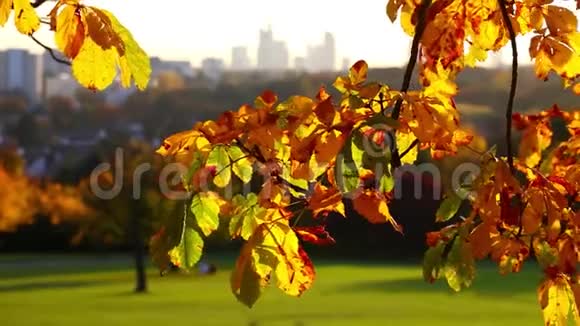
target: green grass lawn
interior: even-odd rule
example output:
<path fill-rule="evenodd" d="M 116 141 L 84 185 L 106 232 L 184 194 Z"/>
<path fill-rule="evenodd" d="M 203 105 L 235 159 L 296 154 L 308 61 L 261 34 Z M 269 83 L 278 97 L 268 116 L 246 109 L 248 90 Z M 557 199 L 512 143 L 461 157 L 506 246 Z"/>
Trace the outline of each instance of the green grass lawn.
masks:
<path fill-rule="evenodd" d="M 77 325 L 81 326 L 100 325 L 156 325 L 321 325 L 543 325 L 541 315 L 536 299 L 535 288 L 540 276 L 537 269 L 530 266 L 518 275 L 502 277 L 491 264 L 481 265 L 474 287 L 459 294 L 450 292 L 442 282 L 432 285 L 422 282 L 420 266 L 402 266 L 382 264 L 325 262 L 315 260 L 317 279 L 313 288 L 301 298 L 287 297 L 274 287 L 269 288 L 253 309 L 247 309 L 236 301 L 229 289 L 229 271 L 222 267 L 217 275 L 203 277 L 176 275 L 161 277 L 152 269 L 149 275 L 149 293 L 142 295 L 132 294 L 133 276 L 129 259 L 121 257 L 90 258 L 84 257 L 52 257 L 46 258 L 19 256 L 0 259 L 0 325 Z M 233 266 L 233 259 L 220 265 Z"/>

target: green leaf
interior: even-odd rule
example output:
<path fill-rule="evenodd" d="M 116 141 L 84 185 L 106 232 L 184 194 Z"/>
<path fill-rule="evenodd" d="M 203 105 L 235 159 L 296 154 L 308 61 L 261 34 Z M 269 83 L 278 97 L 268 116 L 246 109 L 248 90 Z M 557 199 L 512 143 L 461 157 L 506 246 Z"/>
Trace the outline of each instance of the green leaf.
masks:
<path fill-rule="evenodd" d="M 186 173 L 182 176 L 182 182 L 184 187 L 187 191 L 191 191 L 190 188 L 190 184 L 193 177 L 198 170 L 202 167 L 203 163 L 201 154 L 199 152 L 195 152 L 192 159 L 191 164 L 189 168 Z"/>
<path fill-rule="evenodd" d="M 188 270 L 192 269 L 201 257 L 204 245 L 204 242 L 201 236 L 196 230 L 189 226 L 185 226 L 182 235 L 180 243 L 168 253 L 173 264 L 181 268 Z"/>
<path fill-rule="evenodd" d="M 221 188 L 225 188 L 229 184 L 231 180 L 231 174 L 230 159 L 226 147 L 222 145 L 218 145 L 212 149 L 207 158 L 206 166 L 213 166 L 216 170 L 216 174 L 213 180 L 216 186 Z"/>
<path fill-rule="evenodd" d="M 191 210 L 195 217 L 198 226 L 204 235 L 208 236 L 218 228 L 219 224 L 220 203 L 221 199 L 213 192 L 206 192 L 195 195 L 192 200 Z"/>
<path fill-rule="evenodd" d="M 252 162 L 248 159 L 248 155 L 243 152 L 238 146 L 232 146 L 228 148 L 228 153 L 232 161 L 232 169 L 236 176 L 245 183 L 247 183 L 251 181 L 253 173 L 253 167 Z"/>
<path fill-rule="evenodd" d="M 432 283 L 440 277 L 439 273 L 441 268 L 442 268 L 443 258 L 442 258 L 446 244 L 442 243 L 434 247 L 430 247 L 425 253 L 423 263 L 423 276 L 426 281 Z"/>
<path fill-rule="evenodd" d="M 354 191 L 358 189 L 359 183 L 359 179 L 358 172 L 355 165 L 352 161 L 346 161 L 344 155 L 340 155 L 339 159 L 337 161 L 335 171 L 335 178 L 337 185 L 341 192 L 345 193 L 349 193 Z"/>
<path fill-rule="evenodd" d="M 436 213 L 436 222 L 445 222 L 451 219 L 458 211 L 462 203 L 462 199 L 455 194 L 455 192 L 450 192 L 447 197 L 444 199 Z"/>
<path fill-rule="evenodd" d="M 448 255 L 447 260 L 443 269 L 444 274 L 449 286 L 457 292 L 464 288 L 470 287 L 475 276 L 475 270 L 474 259 L 472 254 L 471 245 L 459 237 L 456 238 Z"/>
<path fill-rule="evenodd" d="M 389 192 L 393 189 L 395 185 L 395 181 L 393 177 L 392 176 L 388 174 L 384 174 L 380 179 L 379 181 L 380 191 L 383 192 Z"/>
<path fill-rule="evenodd" d="M 362 149 L 357 145 L 358 141 L 355 142 L 355 140 L 360 140 L 362 143 L 362 136 L 361 134 L 357 132 L 356 135 L 361 139 L 357 139 L 353 137 L 353 140 L 350 147 L 351 151 L 352 159 L 356 166 L 360 169 L 364 167 L 364 165 L 363 161 L 365 153 L 364 149 Z"/>
<path fill-rule="evenodd" d="M 264 209 L 258 205 L 258 199 L 257 194 L 251 193 L 244 197 L 241 195 L 236 195 L 232 201 L 236 207 L 235 212 L 230 221 L 229 228 L 230 236 L 233 238 L 240 236 L 247 241 L 254 232 L 258 225 L 256 220 L 257 212 Z"/>

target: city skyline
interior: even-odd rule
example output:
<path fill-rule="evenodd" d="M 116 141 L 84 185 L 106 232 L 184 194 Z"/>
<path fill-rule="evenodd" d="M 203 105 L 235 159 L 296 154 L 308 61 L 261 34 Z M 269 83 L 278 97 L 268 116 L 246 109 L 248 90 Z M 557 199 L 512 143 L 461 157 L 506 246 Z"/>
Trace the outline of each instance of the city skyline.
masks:
<path fill-rule="evenodd" d="M 322 35 L 326 32 L 332 33 L 336 40 L 338 58 L 347 57 L 353 62 L 359 59 L 365 59 L 373 67 L 392 66 L 400 66 L 406 60 L 408 43 L 408 37 L 404 35 L 398 23 L 393 24 L 387 18 L 384 9 L 387 0 L 369 0 L 362 4 L 355 3 L 343 4 L 328 0 L 312 1 L 299 0 L 292 2 L 265 2 L 258 0 L 250 0 L 242 2 L 229 0 L 194 3 L 184 0 L 165 0 L 161 8 L 158 2 L 141 2 L 136 6 L 135 1 L 91 0 L 83 3 L 109 9 L 127 27 L 150 56 L 157 56 L 170 60 L 188 60 L 198 68 L 203 60 L 208 57 L 221 58 L 228 67 L 231 63 L 231 48 L 242 45 L 250 49 L 258 48 L 260 30 L 271 24 L 277 39 L 286 42 L 290 54 L 289 62 L 293 64 L 295 57 L 306 57 L 308 44 L 318 44 Z M 19 35 L 10 23 L 0 30 L 0 48 L 25 48 L 40 54 L 41 50 L 33 41 Z M 46 28 L 34 35 L 50 46 L 54 46 L 51 34 Z M 364 17 L 353 15 L 353 6 L 366 13 Z M 248 53 L 251 62 L 257 62 L 257 53 L 253 50 Z M 41 7 L 41 12 L 47 12 L 52 7 L 48 4 Z M 394 45 L 402 51 L 391 51 Z M 361 28 L 361 23 L 369 27 Z M 376 41 L 382 37 L 386 41 Z M 139 14 L 135 15 L 137 9 Z"/>
<path fill-rule="evenodd" d="M 232 47 L 243 45 L 252 49 L 258 46 L 258 31 L 271 24 L 278 39 L 286 42 L 289 50 L 291 64 L 297 58 L 307 56 L 307 44 L 317 44 L 321 33 L 330 32 L 335 36 L 338 58 L 347 57 L 352 62 L 362 59 L 367 61 L 371 67 L 401 66 L 406 64 L 410 39 L 401 29 L 399 22 L 391 23 L 385 14 L 385 6 L 388 0 L 367 0 L 363 3 L 359 2 L 329 0 L 281 2 L 254 0 L 239 1 L 235 0 L 205 1 L 196 3 L 186 0 L 165 0 L 162 6 L 157 2 L 129 0 L 124 1 L 104 0 L 86 0 L 82 3 L 109 9 L 127 27 L 150 56 L 157 56 L 169 60 L 186 60 L 199 68 L 204 58 L 221 58 L 229 67 Z M 0 30 L 0 49 L 13 48 L 23 48 L 38 53 L 42 52 L 41 48 L 31 40 L 19 34 L 10 22 Z M 522 64 L 530 64 L 528 53 L 529 38 L 525 38 L 518 43 Z M 34 35 L 49 45 L 54 47 L 53 36 L 46 27 Z M 575 5 L 573 1 L 556 0 L 555 4 L 573 9 Z M 52 7 L 48 2 L 39 9 L 45 15 Z M 502 53 L 502 62 L 508 62 L 511 56 L 507 50 Z M 248 53 L 251 62 L 258 61 L 253 50 Z"/>

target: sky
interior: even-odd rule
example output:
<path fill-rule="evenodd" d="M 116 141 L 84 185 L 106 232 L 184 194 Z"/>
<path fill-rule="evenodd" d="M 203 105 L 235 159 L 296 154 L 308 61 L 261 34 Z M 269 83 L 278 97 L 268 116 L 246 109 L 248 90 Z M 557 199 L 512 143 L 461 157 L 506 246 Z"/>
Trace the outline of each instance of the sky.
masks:
<path fill-rule="evenodd" d="M 132 33 L 135 38 L 149 54 L 172 60 L 189 60 L 197 67 L 205 57 L 220 57 L 229 65 L 232 46 L 247 46 L 250 57 L 255 64 L 259 34 L 259 30 L 271 25 L 276 39 L 286 41 L 292 58 L 305 55 L 308 44 L 322 43 L 324 32 L 331 32 L 335 36 L 339 66 L 345 56 L 352 63 L 360 59 L 366 60 L 371 67 L 400 66 L 406 63 L 411 39 L 403 33 L 398 22 L 391 23 L 385 12 L 386 0 L 201 0 L 84 0 L 85 4 L 99 7 L 112 11 Z M 28 48 L 35 52 L 42 52 L 40 48 L 29 39 L 17 33 L 11 21 L 0 31 L 0 48 Z M 52 45 L 52 34 L 46 31 L 48 26 L 41 26 L 45 30 L 37 33 L 37 37 L 47 44 Z M 523 61 L 528 60 L 526 45 L 522 44 Z M 52 6 L 51 2 L 42 6 L 42 12 L 48 12 Z M 503 53 L 506 60 L 508 53 Z"/>

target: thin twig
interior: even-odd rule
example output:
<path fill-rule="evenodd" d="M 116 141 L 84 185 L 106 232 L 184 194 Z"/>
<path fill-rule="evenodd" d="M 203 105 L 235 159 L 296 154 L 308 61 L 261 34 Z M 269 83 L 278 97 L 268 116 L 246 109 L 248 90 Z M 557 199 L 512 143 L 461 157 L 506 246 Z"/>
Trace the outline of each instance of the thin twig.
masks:
<path fill-rule="evenodd" d="M 417 139 L 415 139 L 409 146 L 406 150 L 401 153 L 399 157 L 401 159 L 406 156 L 409 152 L 419 144 L 419 140 Z"/>
<path fill-rule="evenodd" d="M 419 47 L 421 39 L 426 27 L 427 23 L 426 17 L 429 6 L 430 7 L 432 0 L 423 0 L 419 8 L 418 15 L 418 20 L 417 24 L 415 28 L 415 32 L 412 43 L 411 51 L 408 64 L 407 65 L 404 77 L 402 86 L 400 92 L 403 93 L 407 92 L 410 86 L 412 76 L 416 63 L 418 59 L 419 51 Z M 392 118 L 396 120 L 399 118 L 403 100 L 399 99 L 396 103 L 392 112 Z"/>
<path fill-rule="evenodd" d="M 507 4 L 505 0 L 498 0 L 503 19 L 504 22 L 508 30 L 510 38 L 512 51 L 512 69 L 510 91 L 505 117 L 506 121 L 506 139 L 508 163 L 512 174 L 515 172 L 513 157 L 513 152 L 511 139 L 512 127 L 513 106 L 517 88 L 518 76 L 518 55 L 516 39 L 516 35 L 507 11 Z"/>
<path fill-rule="evenodd" d="M 31 2 L 31 5 L 33 8 L 37 8 L 49 0 L 35 0 L 37 1 Z"/>
<path fill-rule="evenodd" d="M 48 51 L 52 58 L 57 62 L 70 66 L 71 64 L 72 63 L 68 61 L 60 58 L 57 56 L 56 55 L 54 49 L 51 48 L 47 46 L 40 41 L 32 35 L 30 35 L 31 39 L 36 43 L 42 47 L 47 51 Z"/>
<path fill-rule="evenodd" d="M 413 38 L 410 56 L 406 69 L 401 89 L 401 93 L 407 92 L 410 86 L 413 73 L 419 54 L 419 47 L 421 39 L 427 25 L 427 20 L 426 18 L 428 10 L 431 4 L 432 0 L 423 0 L 419 8 L 418 15 L 418 21 L 415 27 L 415 33 Z M 389 137 L 391 141 L 391 161 L 393 168 L 397 168 L 401 166 L 401 161 L 396 142 L 396 136 L 389 132 Z M 391 115 L 391 119 L 398 120 L 400 115 L 403 102 L 402 97 L 396 102 Z"/>

